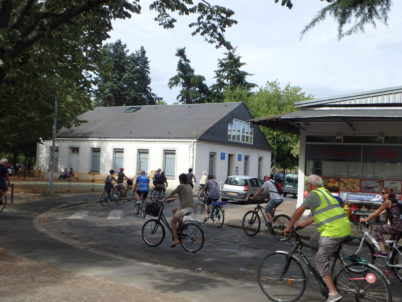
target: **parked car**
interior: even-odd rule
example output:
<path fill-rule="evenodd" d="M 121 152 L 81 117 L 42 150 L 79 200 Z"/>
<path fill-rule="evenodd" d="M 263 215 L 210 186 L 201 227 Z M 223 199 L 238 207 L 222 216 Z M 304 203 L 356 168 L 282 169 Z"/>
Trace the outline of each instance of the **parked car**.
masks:
<path fill-rule="evenodd" d="M 296 174 L 286 174 L 284 178 L 283 189 L 283 196 L 286 197 L 288 193 L 289 194 L 293 194 L 294 198 L 295 197 L 297 196 L 298 186 L 298 175 Z"/>
<path fill-rule="evenodd" d="M 256 177 L 237 175 L 232 176 L 228 176 L 225 181 L 221 189 L 221 198 L 223 202 L 229 200 L 246 202 L 260 189 L 263 184 L 262 180 Z M 258 197 L 264 198 L 264 194 L 262 194 Z"/>

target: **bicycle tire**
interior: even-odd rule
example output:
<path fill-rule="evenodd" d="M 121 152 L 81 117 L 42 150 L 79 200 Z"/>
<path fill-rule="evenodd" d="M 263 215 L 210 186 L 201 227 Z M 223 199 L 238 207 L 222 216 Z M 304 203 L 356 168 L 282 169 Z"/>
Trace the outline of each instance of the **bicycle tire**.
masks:
<path fill-rule="evenodd" d="M 205 204 L 206 200 L 206 196 L 204 192 L 203 194 L 197 196 L 199 201 L 200 202 Z"/>
<path fill-rule="evenodd" d="M 289 216 L 284 214 L 281 214 L 273 217 L 274 223 L 278 226 L 274 228 L 271 228 L 271 231 L 274 237 L 279 240 L 283 241 L 287 240 L 286 241 L 290 239 L 290 237 L 288 237 L 284 236 L 284 230 L 288 225 L 290 221 L 290 217 Z"/>
<path fill-rule="evenodd" d="M 134 215 L 139 215 L 141 210 L 142 210 L 142 204 L 140 203 L 138 203 L 138 199 L 137 201 L 135 197 L 134 202 Z"/>
<path fill-rule="evenodd" d="M 253 210 L 249 210 L 251 211 L 246 212 L 244 216 L 243 215 L 242 226 L 243 230 L 247 236 L 254 236 L 259 232 L 261 225 L 261 220 L 258 213 Z"/>
<path fill-rule="evenodd" d="M 161 244 L 165 237 L 165 229 L 163 225 L 156 219 L 152 219 L 145 222 L 142 228 L 142 233 L 141 231 L 143 241 L 144 241 L 148 246 L 155 247 Z"/>
<path fill-rule="evenodd" d="M 219 206 L 215 206 L 213 209 L 211 216 L 212 221 L 215 226 L 219 228 L 223 226 L 224 224 L 225 215 L 225 211 Z"/>
<path fill-rule="evenodd" d="M 141 206 L 141 212 L 142 210 L 141 215 L 144 220 L 147 214 L 146 210 L 147 204 L 145 201 L 142 201 Z"/>
<path fill-rule="evenodd" d="M 7 190 L 5 193 L 3 190 L 3 194 L 5 194 L 2 202 L 0 205 L 0 213 L 3 212 L 4 208 L 5 209 L 7 202 Z"/>
<path fill-rule="evenodd" d="M 194 223 L 185 223 L 187 224 L 183 224 L 179 232 L 178 231 L 178 235 L 182 248 L 188 252 L 196 253 L 198 251 L 203 247 L 205 239 L 203 230 L 200 226 Z"/>
<path fill-rule="evenodd" d="M 156 201 L 158 194 L 158 192 L 154 189 L 153 189 L 150 194 L 150 198 L 152 202 Z"/>
<path fill-rule="evenodd" d="M 387 302 L 392 302 L 392 295 L 389 282 L 384 274 L 377 268 L 373 265 L 360 263 L 352 263 L 341 268 L 334 278 L 334 283 L 338 291 L 343 297 L 342 301 L 364 301 Z M 357 266 L 360 268 L 353 268 L 353 266 Z"/>
<path fill-rule="evenodd" d="M 395 249 L 392 250 L 390 258 L 390 264 L 393 265 L 400 265 L 401 267 L 392 267 L 392 269 L 395 275 L 400 282 L 402 282 L 402 263 L 401 264 L 402 258 L 402 247 L 400 246 Z"/>
<path fill-rule="evenodd" d="M 100 204 L 100 205 L 104 207 L 108 205 L 108 201 L 106 192 L 102 192 L 100 196 L 98 201 Z"/>
<path fill-rule="evenodd" d="M 199 203 L 195 206 L 195 210 L 194 210 L 197 221 L 203 221 L 205 214 L 205 204 L 201 203 Z"/>
<path fill-rule="evenodd" d="M 307 280 L 306 274 L 301 263 L 298 259 L 286 252 L 276 251 L 265 256 L 258 268 L 258 283 L 262 291 L 267 297 L 269 299 L 275 302 L 293 302 L 298 300 L 303 294 L 306 288 Z"/>
<path fill-rule="evenodd" d="M 367 233 L 371 234 L 373 230 L 373 228 L 372 224 L 360 223 L 359 223 L 357 228 L 358 228 L 359 233 L 362 235 L 364 235 L 365 232 L 369 232 Z"/>
<path fill-rule="evenodd" d="M 128 188 L 125 193 L 125 198 L 128 202 L 129 201 L 133 200 L 135 195 L 134 191 L 130 188 Z"/>
<path fill-rule="evenodd" d="M 339 258 L 344 267 L 353 263 L 374 264 L 375 259 L 374 254 L 374 250 L 372 246 L 366 241 L 364 241 L 361 251 L 358 253 L 356 253 L 358 248 L 360 244 L 361 238 L 357 237 L 351 237 L 350 239 L 342 243 L 340 251 L 340 256 Z M 350 268 L 353 269 L 353 267 Z"/>

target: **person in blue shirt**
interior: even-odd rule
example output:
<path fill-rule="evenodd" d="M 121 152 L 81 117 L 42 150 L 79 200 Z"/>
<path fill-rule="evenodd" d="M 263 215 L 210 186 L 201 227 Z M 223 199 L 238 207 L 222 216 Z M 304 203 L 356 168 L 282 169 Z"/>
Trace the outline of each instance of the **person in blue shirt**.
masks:
<path fill-rule="evenodd" d="M 137 195 L 137 198 L 140 202 L 140 198 L 143 201 L 145 201 L 149 192 L 149 184 L 150 180 L 148 176 L 146 175 L 145 171 L 141 171 L 141 172 L 140 176 L 137 177 L 134 189 L 135 190 Z"/>

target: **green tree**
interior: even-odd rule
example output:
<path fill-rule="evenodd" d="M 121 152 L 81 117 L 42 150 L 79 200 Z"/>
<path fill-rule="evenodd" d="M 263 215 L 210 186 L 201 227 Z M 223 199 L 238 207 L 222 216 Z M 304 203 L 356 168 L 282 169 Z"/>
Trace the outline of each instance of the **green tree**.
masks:
<path fill-rule="evenodd" d="M 360 31 L 364 32 L 365 25 L 370 24 L 376 26 L 377 21 L 387 24 L 388 15 L 390 11 L 391 4 L 391 0 L 324 0 L 330 3 L 318 12 L 317 16 L 303 29 L 302 34 L 303 35 L 322 21 L 329 16 L 332 16 L 338 24 L 338 37 L 341 38 L 355 33 Z M 286 6 L 290 9 L 293 7 L 292 0 L 281 0 L 281 4 Z M 345 29 L 348 24 L 352 24 L 349 28 Z"/>
<path fill-rule="evenodd" d="M 259 89 L 257 92 L 250 95 L 246 89 L 239 89 L 236 91 L 230 91 L 225 94 L 225 101 L 243 101 L 254 118 L 283 114 L 295 111 L 294 102 L 306 100 L 312 97 L 304 93 L 301 88 L 288 85 L 281 89 L 279 82 L 275 81 L 266 83 L 265 87 Z M 280 131 L 271 129 L 264 127 L 260 127 L 273 149 L 273 162 L 279 167 L 285 169 L 291 169 L 298 165 L 298 156 L 299 152 L 298 145 L 298 135 L 287 134 Z"/>
<path fill-rule="evenodd" d="M 197 103 L 203 103 L 208 102 L 209 94 L 209 90 L 208 86 L 204 83 L 205 79 L 202 75 L 195 75 L 194 69 L 190 65 L 191 61 L 187 57 L 185 52 L 185 48 L 177 49 L 176 55 L 179 59 L 177 66 L 177 74 L 169 79 L 168 85 L 171 90 L 174 87 L 181 87 L 180 93 L 177 97 L 178 101 L 184 104 Z"/>
<path fill-rule="evenodd" d="M 248 91 L 257 86 L 256 85 L 247 81 L 247 77 L 252 75 L 240 69 L 246 64 L 241 61 L 241 57 L 236 54 L 236 49 L 226 52 L 225 55 L 227 57 L 218 60 L 218 68 L 215 72 L 215 76 L 216 82 L 211 88 L 214 95 L 214 99 L 217 99 L 219 101 L 223 101 L 224 95 L 225 90 L 232 90 L 236 91 L 238 87 L 239 88 L 244 88 Z"/>
<path fill-rule="evenodd" d="M 159 99 L 152 91 L 149 85 L 151 84 L 149 62 L 145 50 L 142 46 L 136 53 L 129 54 L 125 44 L 119 40 L 114 43 L 106 44 L 102 49 L 100 58 L 96 65 L 97 75 L 95 81 L 97 89 L 95 91 L 96 101 L 103 106 L 142 105 L 156 104 Z"/>

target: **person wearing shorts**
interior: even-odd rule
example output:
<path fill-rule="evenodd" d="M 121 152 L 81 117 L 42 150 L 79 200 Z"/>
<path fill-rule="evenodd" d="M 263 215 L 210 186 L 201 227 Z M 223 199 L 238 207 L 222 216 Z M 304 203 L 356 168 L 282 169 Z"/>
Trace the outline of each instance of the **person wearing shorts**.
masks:
<path fill-rule="evenodd" d="M 179 175 L 179 180 L 180 184 L 171 193 L 168 197 L 163 200 L 163 202 L 177 194 L 179 195 L 180 206 L 172 209 L 173 216 L 171 220 L 171 224 L 172 230 L 173 240 L 171 243 L 171 247 L 175 247 L 176 245 L 180 243 L 177 233 L 177 224 L 184 216 L 192 213 L 194 204 L 193 197 L 193 190 L 191 186 L 187 182 L 187 175 L 183 173 Z"/>
<path fill-rule="evenodd" d="M 284 201 L 282 196 L 278 191 L 275 185 L 273 180 L 269 179 L 263 184 L 263 185 L 255 194 L 251 199 L 257 199 L 257 195 L 258 197 L 262 192 L 266 192 L 269 193 L 269 200 L 266 206 L 265 211 L 266 215 L 272 226 L 274 226 L 275 225 L 272 214 L 276 208 L 277 207 Z"/>
<path fill-rule="evenodd" d="M 135 185 L 135 189 L 137 196 L 138 201 L 136 202 L 142 202 L 139 200 L 145 201 L 148 195 L 149 189 L 149 184 L 150 180 L 146 174 L 145 171 L 141 171 L 141 172 L 140 176 L 137 177 Z"/>
<path fill-rule="evenodd" d="M 207 198 L 206 197 L 205 214 L 204 221 L 205 223 L 208 219 L 210 211 L 209 207 L 210 207 L 211 203 L 216 201 L 219 200 L 220 196 L 219 186 L 217 181 L 215 180 L 213 175 L 208 175 L 207 177 L 207 181 L 201 193 L 205 191 Z"/>
<path fill-rule="evenodd" d="M 350 223 L 343 209 L 338 202 L 324 186 L 320 176 L 312 174 L 307 179 L 307 190 L 309 193 L 301 206 L 296 209 L 288 225 L 284 231 L 285 235 L 289 235 L 293 231 L 293 227 L 306 209 L 310 209 L 312 216 L 305 221 L 298 223 L 298 226 L 304 227 L 314 222 L 320 235 L 318 246 L 318 250 L 315 256 L 315 260 L 316 268 L 329 290 L 329 294 L 326 302 L 334 302 L 339 301 L 343 298 L 337 291 L 332 276 L 331 267 L 331 263 L 334 258 L 335 254 L 346 237 L 351 236 L 351 230 Z"/>

